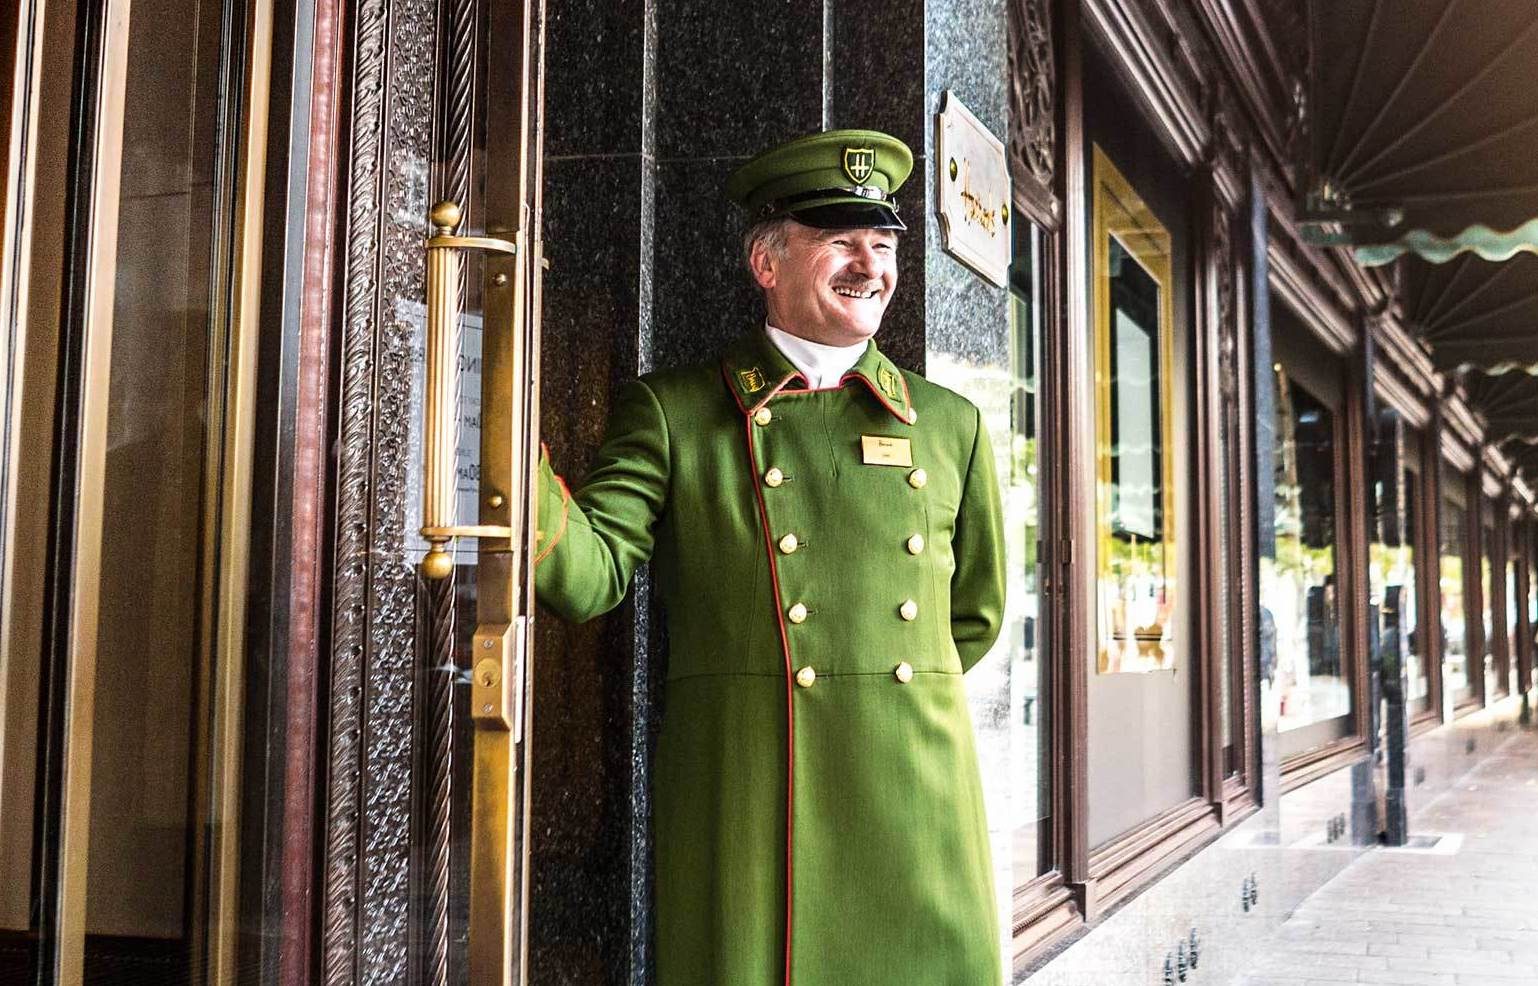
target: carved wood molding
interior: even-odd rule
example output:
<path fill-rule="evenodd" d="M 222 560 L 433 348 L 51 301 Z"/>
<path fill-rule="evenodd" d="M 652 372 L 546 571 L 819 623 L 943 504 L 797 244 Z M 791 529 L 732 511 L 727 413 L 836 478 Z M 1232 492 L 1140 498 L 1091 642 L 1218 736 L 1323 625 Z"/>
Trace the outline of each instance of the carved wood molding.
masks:
<path fill-rule="evenodd" d="M 1207 119 L 1202 110 L 1200 72 L 1191 48 L 1197 32 L 1182 27 L 1172 6 L 1143 0 L 1083 0 L 1085 24 L 1093 27 L 1105 42 L 1112 57 L 1123 65 L 1135 91 L 1145 102 L 1155 117 L 1156 129 L 1168 141 L 1177 158 L 1188 164 L 1200 163 L 1208 143 Z"/>
<path fill-rule="evenodd" d="M 1215 198 L 1218 209 L 1237 213 L 1249 192 L 1249 170 L 1247 142 L 1242 131 L 1245 119 L 1231 88 L 1219 77 L 1207 83 L 1206 93 L 1209 142 L 1206 152 L 1215 187 Z"/>
<path fill-rule="evenodd" d="M 408 968 L 409 861 L 415 680 L 415 573 L 405 554 L 407 469 L 416 467 L 408 450 L 410 389 L 414 384 L 414 318 L 408 303 L 421 297 L 437 7 L 436 0 L 362 0 L 353 7 L 355 17 L 342 324 L 335 558 L 330 678 L 321 975 L 327 986 L 403 982 Z"/>
<path fill-rule="evenodd" d="M 1215 315 L 1218 321 L 1218 360 L 1220 393 L 1225 407 L 1237 400 L 1238 367 L 1236 363 L 1238 314 L 1235 254 L 1232 233 L 1232 221 L 1228 210 L 1218 197 L 1214 196 L 1211 218 L 1211 243 L 1214 284 Z"/>
<path fill-rule="evenodd" d="M 1290 47 L 1290 42 L 1280 42 L 1269 32 L 1251 0 L 1236 3 L 1231 0 L 1191 0 L 1195 15 L 1204 21 L 1216 55 L 1221 59 L 1235 88 L 1246 119 L 1258 137 L 1258 145 L 1267 148 L 1277 162 L 1289 161 L 1283 136 L 1287 130 L 1292 104 L 1292 88 L 1278 60 L 1277 46 Z"/>
<path fill-rule="evenodd" d="M 1008 12 L 1008 106 L 1011 125 L 1009 133 L 1009 169 L 1014 181 L 1017 200 L 1021 198 L 1039 223 L 1054 228 L 1060 218 L 1060 205 L 1055 195 L 1056 163 L 1056 78 L 1050 0 L 1011 0 Z"/>
<path fill-rule="evenodd" d="M 1355 346 L 1357 330 L 1350 309 L 1344 306 L 1311 275 L 1307 259 L 1299 254 L 1287 240 L 1273 237 L 1268 244 L 1267 254 L 1270 286 L 1274 296 L 1290 306 L 1304 324 L 1336 355 L 1348 355 Z"/>

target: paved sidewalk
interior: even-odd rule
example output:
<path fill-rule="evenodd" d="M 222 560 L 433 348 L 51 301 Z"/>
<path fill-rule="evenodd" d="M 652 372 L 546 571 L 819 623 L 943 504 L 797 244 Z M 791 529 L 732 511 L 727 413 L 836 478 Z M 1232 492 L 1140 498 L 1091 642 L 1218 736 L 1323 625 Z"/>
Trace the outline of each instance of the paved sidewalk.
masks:
<path fill-rule="evenodd" d="M 1234 981 L 1242 986 L 1337 986 L 1341 983 L 1392 984 L 1396 986 L 1538 986 L 1538 733 L 1514 733 L 1453 790 L 1428 803 L 1412 817 L 1411 836 L 1443 836 L 1434 847 L 1405 850 L 1368 851 L 1299 905 L 1249 971 Z"/>

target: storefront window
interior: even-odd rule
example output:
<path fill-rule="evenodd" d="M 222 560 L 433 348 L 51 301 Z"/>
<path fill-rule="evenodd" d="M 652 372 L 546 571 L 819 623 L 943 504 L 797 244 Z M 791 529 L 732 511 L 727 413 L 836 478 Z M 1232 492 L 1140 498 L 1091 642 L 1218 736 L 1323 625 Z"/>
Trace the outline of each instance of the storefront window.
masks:
<path fill-rule="evenodd" d="M 1426 646 L 1423 629 L 1418 618 L 1418 600 L 1416 574 L 1415 532 L 1419 530 L 1419 502 L 1417 494 L 1420 480 L 1419 473 L 1406 469 L 1403 473 L 1406 533 L 1404 582 L 1399 601 L 1399 611 L 1402 630 L 1407 642 L 1406 653 L 1407 707 L 1415 712 L 1430 708 L 1429 668 L 1425 657 Z"/>
<path fill-rule="evenodd" d="M 1175 518 L 1171 496 L 1169 414 L 1166 406 L 1173 330 L 1169 234 L 1097 147 L 1095 212 L 1097 249 L 1095 279 L 1096 335 L 1099 672 L 1105 673 L 1158 671 L 1174 667 Z"/>
<path fill-rule="evenodd" d="M 1445 693 L 1449 695 L 1454 706 L 1466 700 L 1473 694 L 1467 650 L 1464 561 L 1466 550 L 1467 516 L 1461 503 L 1444 494 L 1439 527 L 1439 584 L 1441 607 L 1442 652 Z M 1454 483 L 1463 482 L 1460 474 L 1450 473 Z"/>
<path fill-rule="evenodd" d="M 1194 429 L 1184 385 L 1190 361 L 1192 254 L 1186 235 L 1194 212 L 1185 177 L 1173 159 L 1157 150 L 1154 131 L 1108 90 L 1086 100 L 1087 156 L 1091 230 L 1088 278 L 1093 428 L 1093 501 L 1080 503 L 1095 526 L 1094 542 L 1082 554 L 1092 585 L 1094 635 L 1087 678 L 1086 795 L 1088 845 L 1103 846 L 1198 793 L 1198 725 L 1207 708 L 1198 689 L 1208 683 L 1185 636 L 1193 623 L 1177 583 L 1190 563 L 1176 509 L 1189 495 L 1195 459 L 1188 442 L 1173 439 Z"/>
<path fill-rule="evenodd" d="M 1285 732 L 1350 716 L 1352 691 L 1343 666 L 1339 625 L 1339 592 L 1337 578 L 1335 473 L 1337 421 L 1333 410 L 1291 378 L 1279 363 L 1276 369 L 1277 442 L 1275 496 L 1276 561 L 1271 573 L 1272 585 L 1261 587 L 1276 626 L 1277 684 L 1280 699 L 1279 730 Z"/>
<path fill-rule="evenodd" d="M 1538 571 L 1530 561 L 1524 562 L 1527 566 L 1528 579 L 1527 583 L 1528 591 L 1527 607 L 1528 611 L 1528 626 L 1527 645 L 1537 651 L 1535 640 L 1538 636 Z M 1527 543 L 1530 551 L 1534 548 L 1533 528 L 1529 526 L 1529 535 Z M 1531 678 L 1520 683 L 1524 691 L 1531 687 L 1532 683 Z M 1535 658 L 1535 663 L 1538 663 L 1538 653 L 1531 652 Z M 1530 667 L 1529 674 L 1533 672 Z"/>
<path fill-rule="evenodd" d="M 1480 558 L 1480 565 L 1482 625 L 1482 668 L 1485 684 L 1485 694 L 1488 700 L 1502 693 L 1500 685 L 1496 655 L 1497 646 L 1493 611 L 1494 591 L 1493 578 L 1495 531 L 1489 523 L 1490 509 L 1487 502 L 1481 512 L 1484 522 Z"/>
<path fill-rule="evenodd" d="M 1518 618 L 1517 580 L 1516 558 L 1508 556 L 1505 572 L 1506 630 L 1507 651 L 1506 666 L 1506 689 L 1509 695 L 1517 690 Z"/>
<path fill-rule="evenodd" d="M 1403 662 L 1406 687 L 1405 706 L 1414 712 L 1426 707 L 1429 688 L 1419 653 L 1420 643 L 1417 625 L 1415 550 L 1417 473 L 1407 466 L 1415 460 L 1419 446 L 1416 435 L 1405 431 L 1396 411 L 1385 409 L 1379 413 L 1373 459 L 1371 540 L 1369 547 L 1370 608 L 1377 620 L 1377 639 L 1387 673 L 1390 656 Z"/>
<path fill-rule="evenodd" d="M 1538 645 L 1535 645 L 1535 638 L 1538 638 L 1538 573 L 1531 561 L 1531 552 L 1534 547 L 1533 528 L 1528 526 L 1528 561 L 1523 562 L 1527 567 L 1527 579 L 1528 596 L 1527 600 L 1528 620 L 1527 646 L 1533 649 L 1528 652 L 1534 655 L 1534 663 L 1538 663 Z M 1531 687 L 1533 670 L 1530 665 L 1528 671 L 1529 677 L 1521 682 L 1521 689 L 1525 692 Z"/>

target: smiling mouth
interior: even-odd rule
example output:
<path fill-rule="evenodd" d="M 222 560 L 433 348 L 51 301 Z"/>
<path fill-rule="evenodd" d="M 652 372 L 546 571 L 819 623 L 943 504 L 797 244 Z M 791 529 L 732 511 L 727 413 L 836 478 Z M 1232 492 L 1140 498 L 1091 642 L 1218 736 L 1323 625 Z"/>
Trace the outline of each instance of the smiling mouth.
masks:
<path fill-rule="evenodd" d="M 837 294 L 847 297 L 864 300 L 868 300 L 875 297 L 878 293 L 878 289 L 863 290 L 845 287 L 836 286 L 831 289 Z"/>

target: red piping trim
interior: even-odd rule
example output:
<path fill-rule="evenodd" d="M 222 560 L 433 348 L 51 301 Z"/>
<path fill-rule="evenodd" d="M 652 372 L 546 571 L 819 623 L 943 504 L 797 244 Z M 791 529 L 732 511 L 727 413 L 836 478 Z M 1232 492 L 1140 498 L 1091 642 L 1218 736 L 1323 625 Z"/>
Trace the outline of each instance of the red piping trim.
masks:
<path fill-rule="evenodd" d="M 787 768 L 785 886 L 786 900 L 784 958 L 784 986 L 790 986 L 793 888 L 794 762 L 794 711 L 792 662 L 775 557 L 765 503 L 758 479 L 758 468 L 751 420 L 746 420 L 745 424 L 753 487 L 759 510 L 774 594 L 776 615 L 785 663 L 787 746 Z"/>
<path fill-rule="evenodd" d="M 862 374 L 850 371 L 841 378 L 841 384 L 852 378 L 864 383 L 874 396 L 888 409 L 890 413 L 905 425 L 912 425 L 906 414 L 900 412 L 872 382 Z M 908 395 L 906 380 L 898 374 L 903 383 L 905 398 L 909 407 L 913 406 Z"/>
<path fill-rule="evenodd" d="M 553 540 L 534 558 L 535 567 L 550 554 L 562 538 L 567 528 L 571 495 L 566 483 L 562 477 L 555 475 L 555 479 L 559 486 L 562 494 L 562 511 L 560 523 Z"/>
<path fill-rule="evenodd" d="M 793 372 L 785 377 L 749 410 L 755 412 L 765 405 L 776 396 L 784 392 L 787 385 L 792 379 L 801 379 L 803 383 L 808 383 L 799 372 Z"/>
<path fill-rule="evenodd" d="M 736 388 L 733 384 L 728 365 L 723 361 L 721 365 L 723 380 L 738 406 L 740 411 L 747 413 L 748 409 L 743 405 Z"/>
<path fill-rule="evenodd" d="M 805 378 L 799 373 L 791 373 L 783 379 L 760 400 L 750 407 L 743 404 L 736 388 L 733 384 L 727 364 L 723 362 L 721 366 L 724 381 L 741 411 L 746 414 L 753 414 L 776 396 L 806 394 L 841 389 L 848 380 L 855 379 L 863 383 L 878 400 L 897 420 L 906 425 L 912 424 L 904 413 L 891 403 L 881 391 L 868 378 L 856 371 L 847 372 L 840 380 L 838 387 L 787 389 L 787 384 L 793 379 L 799 378 L 806 384 Z M 913 403 L 906 379 L 900 372 L 897 378 L 901 381 L 906 405 L 911 408 Z"/>

